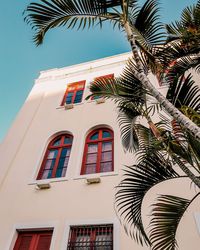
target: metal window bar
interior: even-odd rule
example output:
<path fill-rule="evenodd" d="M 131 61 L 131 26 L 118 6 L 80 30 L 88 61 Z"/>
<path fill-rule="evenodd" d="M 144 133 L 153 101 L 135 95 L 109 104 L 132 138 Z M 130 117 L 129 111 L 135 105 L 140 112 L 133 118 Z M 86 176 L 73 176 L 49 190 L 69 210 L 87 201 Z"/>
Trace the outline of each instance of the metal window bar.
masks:
<path fill-rule="evenodd" d="M 113 250 L 113 225 L 108 224 L 110 225 L 99 225 L 79 226 L 71 226 L 70 230 L 69 239 L 67 247 L 67 250 Z"/>

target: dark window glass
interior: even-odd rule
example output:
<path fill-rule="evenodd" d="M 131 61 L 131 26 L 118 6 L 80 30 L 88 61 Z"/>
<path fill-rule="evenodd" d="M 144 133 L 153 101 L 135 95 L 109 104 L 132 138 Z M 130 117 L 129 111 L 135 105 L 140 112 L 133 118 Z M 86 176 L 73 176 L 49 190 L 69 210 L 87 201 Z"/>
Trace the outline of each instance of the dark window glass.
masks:
<path fill-rule="evenodd" d="M 70 135 L 65 134 L 60 136 L 59 135 L 58 139 L 54 139 L 54 143 L 50 142 L 47 151 L 37 178 L 38 179 L 45 179 L 63 177 L 65 176 L 69 160 L 71 149 L 73 137 Z"/>
<path fill-rule="evenodd" d="M 53 146 L 57 146 L 60 145 L 61 139 L 62 138 L 58 138 L 58 139 L 54 141 Z"/>
<path fill-rule="evenodd" d="M 99 135 L 99 133 L 97 132 L 93 134 L 90 138 L 90 140 L 97 140 Z"/>
<path fill-rule="evenodd" d="M 76 92 L 76 97 L 75 95 L 74 103 L 80 103 L 82 101 L 83 91 L 84 90 L 80 90 Z"/>
<path fill-rule="evenodd" d="M 73 95 L 74 93 L 73 92 L 69 92 L 66 97 L 66 104 L 71 104 L 72 102 Z"/>
<path fill-rule="evenodd" d="M 71 144 L 72 142 L 72 137 L 65 137 L 64 142 L 64 144 Z"/>
<path fill-rule="evenodd" d="M 110 138 L 111 136 L 110 132 L 106 131 L 103 131 L 103 136 L 101 137 L 106 138 Z"/>

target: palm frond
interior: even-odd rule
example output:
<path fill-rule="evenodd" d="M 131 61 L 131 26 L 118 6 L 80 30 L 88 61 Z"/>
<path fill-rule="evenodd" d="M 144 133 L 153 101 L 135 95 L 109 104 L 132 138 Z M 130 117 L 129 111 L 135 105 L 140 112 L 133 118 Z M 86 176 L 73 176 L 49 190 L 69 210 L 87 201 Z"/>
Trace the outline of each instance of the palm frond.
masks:
<path fill-rule="evenodd" d="M 182 106 L 186 106 L 191 108 L 197 112 L 200 113 L 200 90 L 199 86 L 195 84 L 196 83 L 192 80 L 192 76 L 190 73 L 186 78 L 183 76 L 179 77 L 181 78 L 176 77 L 174 80 L 173 84 L 171 84 L 167 93 L 167 99 L 169 99 L 172 104 L 176 107 L 180 109 Z"/>
<path fill-rule="evenodd" d="M 119 123 L 121 134 L 121 136 L 122 144 L 125 150 L 131 152 L 138 150 L 139 146 L 139 142 L 136 130 L 136 126 L 137 126 L 135 123 L 137 116 L 139 116 L 141 114 L 134 110 L 135 109 L 124 106 L 120 106 L 122 107 L 118 107 L 119 109 L 118 121 Z"/>
<path fill-rule="evenodd" d="M 169 85 L 170 84 L 171 84 L 174 78 L 175 79 L 177 76 L 184 75 L 185 72 L 191 69 L 193 69 L 198 73 L 200 73 L 200 57 L 197 53 L 197 55 L 191 56 L 186 56 L 179 58 L 176 61 L 173 66 L 169 66 L 167 70 L 167 74 L 165 75 L 165 79 Z"/>
<path fill-rule="evenodd" d="M 38 45 L 42 43 L 45 35 L 48 30 L 56 27 L 65 26 L 69 29 L 70 28 L 82 28 L 94 26 L 96 24 L 102 25 L 102 20 L 111 20 L 115 21 L 119 20 L 119 15 L 116 13 L 110 13 L 108 10 L 120 4 L 120 0 L 113 1 L 111 0 L 40 0 L 39 4 L 38 2 L 31 2 L 25 11 L 26 16 L 25 21 L 31 25 L 36 31 L 34 38 L 34 42 Z"/>
<path fill-rule="evenodd" d="M 199 40 L 200 34 L 199 36 L 200 26 L 200 11 L 199 2 L 195 5 L 189 6 L 185 8 L 182 12 L 180 20 L 166 26 L 169 35 L 168 42 L 170 42 L 176 40 L 180 41 L 182 45 L 191 47 L 195 47 L 195 45 L 199 44 Z"/>
<path fill-rule="evenodd" d="M 190 148 L 191 146 L 192 151 L 192 153 L 190 149 L 190 154 L 192 155 L 194 154 L 196 156 L 197 160 L 198 167 L 200 168 L 200 141 L 195 139 L 191 134 L 187 133 L 187 137 Z"/>
<path fill-rule="evenodd" d="M 130 103 L 131 106 L 138 110 L 139 110 L 139 106 L 143 105 L 143 104 L 145 100 L 146 91 L 143 87 L 139 79 L 136 78 L 133 71 L 132 72 L 131 67 L 136 67 L 134 63 L 130 60 L 129 60 L 125 68 L 120 76 L 121 77 L 109 78 L 98 78 L 91 84 L 90 85 L 90 91 L 93 93 L 86 98 L 87 99 L 88 99 L 92 96 L 101 96 L 105 98 L 112 99 L 116 100 L 115 101 L 120 103 L 120 101 L 127 104 Z M 137 71 L 137 69 L 134 70 Z"/>
<path fill-rule="evenodd" d="M 137 164 L 130 167 L 126 167 L 124 177 L 120 184 L 118 186 L 115 200 L 116 206 L 117 211 L 121 221 L 124 225 L 125 231 L 139 243 L 143 245 L 144 244 L 150 245 L 150 242 L 145 232 L 142 221 L 141 214 L 141 210 L 142 202 L 146 193 L 147 193 L 149 189 L 158 183 L 168 179 L 178 177 L 178 175 L 172 168 L 171 163 L 167 161 L 160 155 L 153 154 L 145 156 L 147 157 Z"/>
<path fill-rule="evenodd" d="M 152 250 L 158 250 L 163 249 L 174 250 L 178 249 L 177 243 L 176 240 L 176 232 L 179 224 L 185 212 L 188 207 L 192 202 L 199 194 L 198 194 L 190 201 L 188 201 L 190 200 L 179 197 L 170 195 L 162 195 L 158 198 L 156 203 L 153 205 L 153 209 L 152 213 L 153 219 L 151 220 L 150 227 L 152 227 L 150 231 L 150 238 L 152 245 Z"/>
<path fill-rule="evenodd" d="M 165 77 L 169 75 L 168 80 L 173 79 L 172 76 L 176 76 L 177 72 L 179 74 L 186 72 L 188 69 L 193 68 L 197 70 L 198 73 L 199 69 L 200 62 L 199 58 L 200 44 L 196 46 L 194 46 L 190 48 L 184 46 L 179 42 L 176 41 L 174 42 L 166 45 L 157 49 L 154 54 L 157 60 L 162 67 L 162 73 Z"/>
<path fill-rule="evenodd" d="M 152 48 L 153 45 L 163 44 L 163 43 L 165 39 L 165 34 L 162 23 L 159 21 L 160 17 L 159 12 L 159 4 L 157 0 L 147 0 L 141 8 L 133 8 L 129 15 L 130 15 L 130 23 L 135 33 L 137 29 L 136 38 L 137 42 L 143 46 L 141 47 L 149 48 L 147 49 Z"/>

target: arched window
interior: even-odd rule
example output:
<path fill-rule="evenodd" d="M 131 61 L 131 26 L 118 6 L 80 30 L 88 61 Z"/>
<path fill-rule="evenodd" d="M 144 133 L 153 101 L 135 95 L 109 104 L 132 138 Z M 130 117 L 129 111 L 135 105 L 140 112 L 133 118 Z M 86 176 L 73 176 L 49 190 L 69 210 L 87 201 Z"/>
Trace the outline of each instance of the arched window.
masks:
<path fill-rule="evenodd" d="M 109 129 L 105 128 L 100 128 L 96 130 L 94 130 L 87 136 L 85 146 L 83 160 L 81 172 L 82 176 L 84 174 L 88 174 L 113 171 L 113 131 Z"/>
<path fill-rule="evenodd" d="M 46 151 L 37 179 L 44 179 L 55 178 L 64 177 L 66 173 L 67 168 L 70 155 L 73 138 L 72 135 L 66 134 L 62 134 L 53 139 L 49 144 Z"/>

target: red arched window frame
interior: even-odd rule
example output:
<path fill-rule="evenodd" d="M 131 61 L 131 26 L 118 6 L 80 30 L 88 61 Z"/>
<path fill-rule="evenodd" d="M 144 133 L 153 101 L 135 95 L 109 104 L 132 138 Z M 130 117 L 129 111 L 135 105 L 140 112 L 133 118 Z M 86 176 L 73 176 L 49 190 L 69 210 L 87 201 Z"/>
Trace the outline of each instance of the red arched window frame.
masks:
<path fill-rule="evenodd" d="M 68 84 L 65 94 L 61 103 L 61 107 L 62 106 L 65 104 L 69 104 L 80 103 L 82 100 L 84 90 L 85 86 L 85 80 L 81 81 Z"/>
<path fill-rule="evenodd" d="M 56 178 L 63 177 L 65 176 L 68 165 L 71 149 L 73 138 L 73 136 L 68 134 L 63 134 L 54 138 L 49 144 L 46 151 L 37 179 L 38 180 L 43 179 Z"/>
<path fill-rule="evenodd" d="M 110 172 L 114 170 L 114 142 L 113 131 L 107 128 L 99 128 L 89 133 L 86 139 L 83 158 L 82 166 L 81 171 L 81 175 L 88 174 L 106 172 Z"/>

